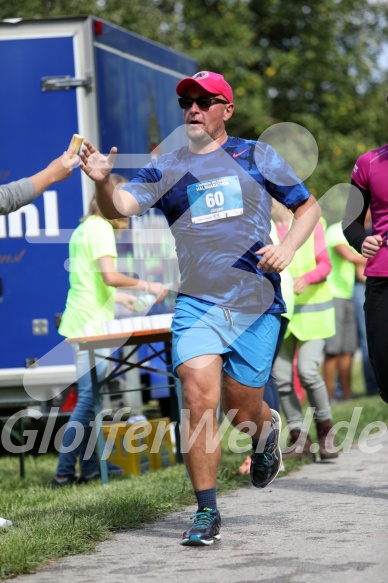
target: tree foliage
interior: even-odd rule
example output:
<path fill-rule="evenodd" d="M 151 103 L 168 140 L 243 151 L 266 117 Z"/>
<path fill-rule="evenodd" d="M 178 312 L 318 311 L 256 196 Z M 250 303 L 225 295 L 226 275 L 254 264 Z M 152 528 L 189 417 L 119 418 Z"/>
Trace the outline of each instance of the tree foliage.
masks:
<path fill-rule="evenodd" d="M 307 183 L 318 197 L 338 182 L 347 182 L 352 167 L 357 157 L 366 150 L 384 144 L 387 127 L 385 95 L 388 89 L 387 68 L 382 65 L 381 58 L 388 27 L 388 7 L 386 1 L 349 0 L 133 0 L 15 0 L 0 4 L 0 18 L 20 17 L 24 18 L 87 14 L 93 14 L 142 35 L 187 53 L 198 61 L 198 68 L 222 72 L 234 88 L 236 111 L 228 126 L 229 133 L 255 139 L 268 127 L 277 122 L 293 122 L 307 128 L 318 142 L 319 164 Z"/>
<path fill-rule="evenodd" d="M 257 138 L 266 127 L 279 122 L 294 122 L 309 130 L 318 143 L 319 164 L 307 184 L 318 197 L 337 183 L 348 182 L 350 172 L 357 157 L 366 150 L 384 143 L 387 126 L 385 96 L 388 86 L 387 72 L 379 62 L 386 38 L 388 9 L 386 2 L 371 3 L 366 0 L 305 0 L 298 2 L 279 0 L 254 1 L 236 0 L 200 0 L 195 2 L 185 1 L 185 21 L 187 25 L 186 50 L 198 59 L 201 67 L 223 71 L 235 89 L 236 113 L 230 124 L 231 133 Z"/>

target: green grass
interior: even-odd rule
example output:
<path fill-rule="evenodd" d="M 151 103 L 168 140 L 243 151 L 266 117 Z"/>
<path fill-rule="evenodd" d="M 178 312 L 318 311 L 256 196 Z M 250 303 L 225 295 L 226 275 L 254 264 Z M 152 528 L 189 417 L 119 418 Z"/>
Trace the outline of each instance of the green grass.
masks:
<path fill-rule="evenodd" d="M 49 484 L 55 472 L 57 459 L 55 455 L 48 454 L 37 457 L 26 456 L 26 479 L 19 480 L 18 458 L 13 457 L 0 458 L 0 515 L 13 521 L 13 527 L 0 529 L 0 579 L 31 572 L 49 560 L 64 556 L 91 552 L 95 547 L 96 542 L 107 539 L 112 532 L 140 527 L 161 517 L 172 511 L 194 502 L 191 485 L 181 464 L 163 470 L 150 472 L 142 476 L 129 476 L 111 481 L 108 486 L 102 487 L 99 481 L 82 486 L 74 486 L 58 489 L 51 488 Z M 232 453 L 223 461 L 219 471 L 219 492 L 223 493 L 250 482 L 246 476 L 241 476 L 236 472 L 237 460 Z"/>
<path fill-rule="evenodd" d="M 26 479 L 20 480 L 17 457 L 0 457 L 0 515 L 13 521 L 14 527 L 0 529 L 0 578 L 2 579 L 33 571 L 48 561 L 64 556 L 92 552 L 98 541 L 106 540 L 115 531 L 138 528 L 194 501 L 191 486 L 182 465 L 146 474 L 140 477 L 130 476 L 114 480 L 104 488 L 98 481 L 84 486 L 53 489 L 49 485 L 55 471 L 57 459 L 52 453 L 35 457 L 28 456 L 26 460 Z M 355 434 L 355 440 L 367 424 L 379 420 L 388 424 L 388 407 L 377 397 L 371 397 L 333 405 L 334 422 L 350 421 L 355 407 L 361 407 L 361 416 Z M 223 452 L 218 477 L 218 493 L 223 494 L 238 487 L 250 485 L 249 477 L 240 475 L 237 470 L 247 453 L 232 453 L 228 447 L 228 440 L 232 440 L 234 433 L 229 428 L 223 440 Z M 289 460 L 284 475 L 299 468 L 306 462 Z M 247 438 L 240 439 L 239 446 L 248 443 Z"/>

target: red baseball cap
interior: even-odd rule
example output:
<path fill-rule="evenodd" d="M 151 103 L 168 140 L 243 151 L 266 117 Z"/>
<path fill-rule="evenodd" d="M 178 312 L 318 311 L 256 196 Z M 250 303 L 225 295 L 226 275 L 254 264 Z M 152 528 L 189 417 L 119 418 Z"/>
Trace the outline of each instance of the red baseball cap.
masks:
<path fill-rule="evenodd" d="M 225 81 L 224 77 L 220 74 L 208 71 L 200 71 L 192 77 L 182 79 L 176 86 L 176 92 L 180 97 L 184 96 L 187 90 L 191 87 L 198 86 L 202 88 L 206 91 L 211 94 L 224 96 L 228 102 L 233 103 L 233 94 L 231 86 Z"/>

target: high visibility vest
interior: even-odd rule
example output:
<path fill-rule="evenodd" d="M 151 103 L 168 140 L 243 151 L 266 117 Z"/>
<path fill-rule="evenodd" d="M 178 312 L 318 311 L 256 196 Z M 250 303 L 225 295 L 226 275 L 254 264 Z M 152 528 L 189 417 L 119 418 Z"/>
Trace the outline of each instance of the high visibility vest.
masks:
<path fill-rule="evenodd" d="M 302 294 L 294 296 L 294 309 L 293 316 L 288 325 L 286 333 L 286 337 L 291 333 L 297 338 L 302 341 L 306 341 L 316 339 L 325 339 L 335 335 L 335 313 L 332 294 L 330 290 L 329 282 L 325 280 L 319 283 L 310 284 Z M 289 270 L 293 278 L 297 278 L 314 269 L 317 264 L 315 256 L 314 239 L 314 232 L 296 253 L 289 267 Z"/>

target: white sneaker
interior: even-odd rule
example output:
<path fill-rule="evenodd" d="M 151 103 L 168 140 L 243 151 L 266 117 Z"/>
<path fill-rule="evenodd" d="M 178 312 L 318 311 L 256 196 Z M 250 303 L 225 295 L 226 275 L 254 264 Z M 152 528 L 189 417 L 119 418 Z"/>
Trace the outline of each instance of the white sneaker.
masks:
<path fill-rule="evenodd" d="M 0 517 L 0 527 L 3 527 L 12 526 L 12 522 L 10 520 L 6 520 L 6 519 Z"/>

